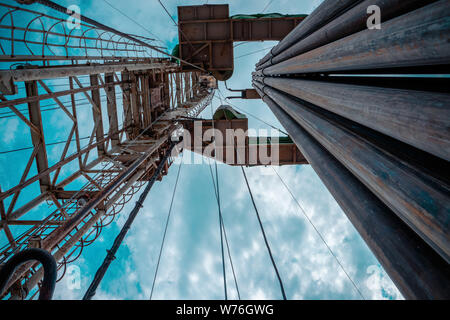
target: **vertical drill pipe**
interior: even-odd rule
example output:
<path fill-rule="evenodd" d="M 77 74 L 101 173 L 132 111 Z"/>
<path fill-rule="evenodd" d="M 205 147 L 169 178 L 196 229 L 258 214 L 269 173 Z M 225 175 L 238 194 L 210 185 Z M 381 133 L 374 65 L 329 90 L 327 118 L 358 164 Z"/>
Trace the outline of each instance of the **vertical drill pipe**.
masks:
<path fill-rule="evenodd" d="M 436 0 L 365 0 L 344 13 L 313 33 L 297 42 L 288 48 L 257 67 L 257 71 L 271 65 L 276 64 L 303 53 L 327 44 L 347 36 L 361 31 L 367 29 L 367 18 L 368 20 L 367 10 L 369 6 L 375 5 L 380 8 L 381 16 L 381 24 L 391 19 L 436 1 Z"/>
<path fill-rule="evenodd" d="M 450 160 L 450 108 L 450 94 L 428 92 L 413 90 L 406 90 L 345 84 L 317 81 L 265 77 L 260 79 L 263 83 L 276 89 L 282 91 L 375 130 L 437 156 L 448 161 Z"/>
<path fill-rule="evenodd" d="M 269 60 L 272 56 L 276 55 L 285 50 L 306 36 L 315 31 L 323 25 L 349 8 L 359 2 L 359 0 L 325 0 L 322 4 L 307 17 L 270 51 L 267 55 L 262 58 L 260 62 L 258 62 L 257 66 Z"/>
<path fill-rule="evenodd" d="M 262 70 L 264 75 L 296 74 L 307 73 L 336 72 L 340 71 L 382 69 L 388 68 L 442 65 L 450 63 L 450 15 L 450 2 L 446 0 L 441 0 L 383 23 L 381 30 L 365 30 L 299 55 L 287 60 L 271 66 Z"/>
<path fill-rule="evenodd" d="M 327 115 L 315 106 L 307 106 L 307 102 L 300 102 L 273 88 L 265 86 L 263 92 L 276 101 L 279 106 L 293 118 L 361 181 L 448 262 L 450 261 L 450 227 L 448 222 L 450 209 L 449 193 L 449 186 L 426 174 L 421 168 L 407 162 L 384 150 L 377 137 L 370 141 L 360 136 L 365 129 L 354 123 L 350 126 L 345 126 L 342 120 L 333 115 Z"/>
<path fill-rule="evenodd" d="M 445 261 L 402 221 L 348 170 L 338 161 L 277 104 L 262 91 L 263 85 L 258 82 L 252 83 L 277 118 L 287 131 L 327 188 L 339 204 L 351 222 L 405 298 L 410 299 L 450 299 L 450 267 Z"/>

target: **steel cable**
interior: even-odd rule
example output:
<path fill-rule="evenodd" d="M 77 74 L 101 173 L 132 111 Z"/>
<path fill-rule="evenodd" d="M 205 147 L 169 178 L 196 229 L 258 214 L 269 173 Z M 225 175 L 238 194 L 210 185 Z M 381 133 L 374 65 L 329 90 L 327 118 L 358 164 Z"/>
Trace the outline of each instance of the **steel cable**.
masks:
<path fill-rule="evenodd" d="M 162 240 L 158 257 L 157 263 L 153 280 L 149 299 L 151 300 L 153 295 L 154 289 L 155 284 L 159 268 L 161 257 L 165 242 L 167 231 L 171 215 L 173 203 L 178 183 L 182 165 L 183 164 L 183 160 L 181 158 L 181 162 L 179 166 L 172 196 L 168 214 L 166 221 L 165 227 Z"/>
<path fill-rule="evenodd" d="M 255 203 L 251 189 L 249 185 L 245 171 L 242 165 L 241 168 L 251 199 L 253 206 L 255 210 L 256 214 L 260 227 L 264 240 L 266 246 L 272 263 L 274 269 L 279 282 L 282 295 L 284 300 L 287 300 L 284 288 L 284 286 L 274 259 L 272 254 L 271 249 L 266 236 L 263 225 L 261 221 L 257 207 Z"/>

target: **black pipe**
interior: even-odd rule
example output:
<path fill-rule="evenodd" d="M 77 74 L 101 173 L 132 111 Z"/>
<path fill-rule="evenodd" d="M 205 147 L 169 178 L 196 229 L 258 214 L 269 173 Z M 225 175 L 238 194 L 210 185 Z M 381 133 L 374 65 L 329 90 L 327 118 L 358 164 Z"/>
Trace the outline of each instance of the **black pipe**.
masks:
<path fill-rule="evenodd" d="M 450 60 L 449 54 L 450 48 L 449 36 L 450 30 L 450 18 L 447 14 L 450 10 L 450 2 L 446 0 L 441 0 L 383 23 L 381 30 L 364 30 L 310 51 L 306 52 L 261 70 L 264 75 L 296 74 L 309 73 L 317 73 L 358 70 L 368 70 L 389 68 L 427 66 L 449 64 Z"/>
<path fill-rule="evenodd" d="M 379 6 L 381 13 L 381 23 L 382 23 L 436 1 L 436 0 L 365 0 L 334 19 L 329 23 L 308 36 L 301 39 L 288 48 L 257 67 L 257 71 L 278 63 L 279 63 L 308 51 L 312 50 L 366 29 L 366 25 L 368 16 L 366 10 L 369 6 L 374 5 Z"/>
<path fill-rule="evenodd" d="M 286 130 L 337 202 L 394 283 L 406 299 L 450 299 L 450 266 L 412 230 L 400 219 L 347 169 L 309 134 L 273 100 L 263 92 L 263 84 L 254 81 L 254 86 L 263 99 Z"/>
<path fill-rule="evenodd" d="M 315 81 L 299 79 L 291 79 L 276 77 L 266 77 L 260 79 L 264 84 L 308 102 L 375 130 L 446 160 L 450 162 L 450 129 L 450 120 L 448 116 L 450 109 L 450 95 L 411 90 L 401 90 L 389 88 L 379 88 L 371 86 L 351 85 L 322 81 Z"/>
<path fill-rule="evenodd" d="M 341 15 L 355 5 L 363 0 L 326 0 L 307 17 L 283 39 L 265 56 L 257 63 L 257 66 L 261 65 L 272 58 L 272 57 L 277 55 L 309 35 L 315 31 Z"/>
<path fill-rule="evenodd" d="M 426 174 L 421 166 L 418 167 L 401 159 L 393 152 L 387 151 L 385 146 L 388 137 L 380 134 L 358 124 L 347 120 L 337 115 L 301 100 L 297 100 L 293 97 L 266 85 L 262 91 L 276 101 L 279 106 L 320 143 L 405 222 L 448 262 L 450 262 L 450 241 L 448 219 L 450 186 L 443 181 L 438 180 Z"/>
<path fill-rule="evenodd" d="M 55 259 L 48 251 L 38 248 L 29 248 L 31 249 L 26 249 L 16 254 L 6 262 L 4 266 L 0 270 L 0 294 L 3 292 L 9 280 L 15 271 L 20 265 L 33 260 L 37 260 L 43 265 L 44 273 L 43 281 L 39 295 L 39 300 L 51 300 L 55 287 L 57 275 L 57 267 Z"/>

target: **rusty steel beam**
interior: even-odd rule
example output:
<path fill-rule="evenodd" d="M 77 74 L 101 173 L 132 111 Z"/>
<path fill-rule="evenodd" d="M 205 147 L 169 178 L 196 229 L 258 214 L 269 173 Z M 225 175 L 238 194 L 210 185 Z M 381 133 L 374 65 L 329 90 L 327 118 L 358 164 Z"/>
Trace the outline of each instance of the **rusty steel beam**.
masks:
<path fill-rule="evenodd" d="M 149 74 L 144 74 L 141 78 L 141 93 L 142 111 L 143 127 L 145 128 L 151 124 L 152 122 L 152 115 L 153 107 L 150 100 L 151 95 Z"/>
<path fill-rule="evenodd" d="M 265 84 L 279 90 L 316 105 L 399 140 L 444 159 L 450 162 L 450 116 L 450 94 L 436 93 L 414 90 L 407 90 L 344 84 L 321 81 L 265 77 L 259 79 Z"/>
<path fill-rule="evenodd" d="M 180 73 L 176 73 L 175 76 L 175 84 L 176 98 L 175 107 L 178 107 L 182 100 L 181 99 L 181 86 L 182 86 L 180 77 Z"/>
<path fill-rule="evenodd" d="M 262 91 L 263 87 L 260 83 L 254 82 L 254 86 L 259 92 L 263 99 L 292 138 L 320 178 L 341 207 L 351 222 L 402 294 L 406 299 L 450 299 L 450 265 L 446 262 L 400 219 L 362 183 L 339 161 L 334 157 L 274 101 Z"/>
<path fill-rule="evenodd" d="M 63 66 L 53 67 L 30 67 L 12 70 L 0 70 L 0 88 L 8 88 L 9 93 L 5 91 L 5 94 L 11 94 L 16 91 L 13 87 L 14 82 L 31 81 L 49 79 L 64 77 L 86 75 L 93 75 L 98 74 L 140 70 L 154 70 L 157 72 L 162 69 L 172 68 L 174 72 L 177 68 L 177 64 L 159 63 L 121 63 L 119 64 L 83 65 L 79 66 L 76 65 L 68 67 Z"/>
<path fill-rule="evenodd" d="M 234 90 L 229 89 L 227 90 L 235 92 L 239 92 L 242 94 L 239 96 L 230 96 L 226 98 L 228 99 L 260 99 L 260 97 L 257 93 L 255 89 Z"/>
<path fill-rule="evenodd" d="M 131 100 L 130 98 L 132 116 L 133 124 L 133 136 L 137 136 L 139 132 L 139 128 L 142 127 L 142 121 L 140 115 L 140 102 L 138 88 L 139 81 L 138 80 L 138 76 L 133 73 L 130 73 L 131 89 Z"/>
<path fill-rule="evenodd" d="M 123 99 L 122 100 L 124 120 L 124 125 L 127 129 L 126 134 L 127 132 L 127 139 L 131 138 L 130 137 L 130 134 L 132 134 L 132 123 L 131 98 L 131 94 L 130 73 L 128 72 L 121 72 L 121 80 L 124 84 L 122 86 L 122 95 Z"/>
<path fill-rule="evenodd" d="M 441 0 L 418 9 L 383 23 L 380 30 L 365 30 L 336 41 L 261 70 L 263 75 L 299 74 L 306 73 L 340 72 L 354 70 L 364 70 L 439 65 L 450 64 L 450 18 L 448 14 L 450 10 L 450 2 L 446 0 Z"/>
<path fill-rule="evenodd" d="M 46 238 L 42 240 L 42 248 L 51 252 L 56 245 L 60 242 L 95 208 L 103 203 L 104 199 L 108 196 L 132 175 L 135 173 L 136 169 L 142 165 L 162 144 L 166 142 L 167 138 L 161 138 L 158 142 L 149 147 L 144 154 L 143 154 L 136 160 L 127 169 L 122 171 L 110 184 L 98 193 L 98 196 L 89 201 L 63 224 L 49 234 Z M 19 267 L 9 281 L 6 287 L 8 288 L 15 282 L 21 278 L 34 263 L 29 263 Z"/>
<path fill-rule="evenodd" d="M 285 137 L 248 137 L 248 119 L 217 120 L 201 120 L 193 121 L 189 120 L 181 121 L 184 127 L 192 139 L 184 139 L 183 147 L 202 156 L 209 157 L 231 166 L 238 166 L 242 165 L 249 166 L 276 165 L 275 166 L 308 164 L 305 158 L 292 141 L 288 142 L 283 142 L 276 139 Z M 211 140 L 219 131 L 224 140 L 217 138 L 214 144 L 210 141 L 200 141 L 207 131 L 211 131 L 214 127 L 215 133 L 211 136 Z M 261 155 L 267 156 L 271 160 L 263 159 Z M 277 157 L 272 157 L 273 153 L 277 153 Z M 237 139 L 238 145 L 234 144 Z M 212 144 L 215 147 L 211 149 Z"/>
<path fill-rule="evenodd" d="M 145 172 L 151 166 L 156 159 L 154 159 L 153 162 L 149 162 L 146 166 L 146 168 L 137 170 L 135 174 L 130 178 L 128 180 L 123 187 L 116 191 L 104 204 L 104 208 L 99 209 L 70 239 L 70 240 L 64 243 L 53 255 L 56 261 L 61 260 L 69 251 L 82 237 L 89 229 L 93 227 L 96 222 L 103 216 L 104 216 L 108 208 L 112 207 L 119 199 Z M 43 272 L 42 268 L 35 272 L 32 277 L 26 281 L 24 285 L 28 292 L 37 285 L 38 281 L 42 280 Z"/>
<path fill-rule="evenodd" d="M 118 130 L 119 128 L 117 110 L 116 99 L 115 86 L 109 86 L 104 88 L 107 95 L 107 109 L 109 124 L 109 133 L 112 134 L 111 143 L 113 147 L 119 144 L 120 142 Z M 112 73 L 105 73 L 105 83 L 108 84 L 114 83 L 114 77 Z"/>
<path fill-rule="evenodd" d="M 48 169 L 48 162 L 44 137 L 41 114 L 40 105 L 38 101 L 28 103 L 28 108 L 30 121 L 39 131 L 39 135 L 32 130 L 30 131 L 33 145 L 36 150 L 37 147 L 36 159 L 36 163 L 38 174 L 43 172 Z M 38 88 L 36 80 L 31 82 L 25 82 L 25 85 L 27 97 L 33 97 L 38 95 Z M 41 192 L 47 191 L 51 186 L 51 182 L 49 174 L 46 174 L 41 176 L 39 180 Z"/>
<path fill-rule="evenodd" d="M 99 141 L 82 149 L 79 154 L 75 153 L 65 158 L 65 161 L 59 162 L 40 173 L 28 179 L 21 184 L 10 189 L 6 190 L 0 194 L 0 200 L 4 199 L 13 194 L 19 190 L 42 178 L 42 176 L 46 175 L 52 172 L 73 160 L 77 158 L 80 154 L 84 154 L 95 148 L 98 144 L 103 143 L 112 137 L 108 136 Z M 125 129 L 121 129 L 122 132 Z"/>
<path fill-rule="evenodd" d="M 100 85 L 85 87 L 82 86 L 77 79 L 77 76 L 72 78 L 79 84 L 80 88 L 69 90 L 65 90 L 56 92 L 49 94 L 42 94 L 34 96 L 19 98 L 12 100 L 4 100 L 0 102 L 0 108 L 4 108 L 7 107 L 11 108 L 11 106 L 21 104 L 27 103 L 31 103 L 48 99 L 54 99 L 58 97 L 81 93 L 85 94 L 87 98 L 88 96 L 86 92 L 92 90 L 96 90 L 102 88 L 108 85 L 104 86 Z M 116 83 L 116 82 L 112 85 L 117 85 L 122 83 Z M 92 99 L 89 96 L 88 100 Z"/>
<path fill-rule="evenodd" d="M 137 178 L 142 171 L 136 171 L 146 162 L 148 167 L 152 165 L 146 160 L 154 153 L 161 149 L 170 136 L 170 132 L 167 132 L 164 136 L 155 142 L 151 143 L 151 146 L 144 151 L 132 164 L 127 167 L 120 173 L 92 199 L 84 206 L 73 214 L 65 223 L 47 235 L 42 241 L 42 247 L 50 251 L 59 243 L 81 223 L 91 210 L 100 204 L 102 200 L 116 190 L 119 192 L 125 192 L 127 184 L 128 178 L 133 175 Z M 166 116 L 171 119 L 177 116 L 180 112 L 189 114 L 192 111 L 200 112 L 208 103 L 212 98 L 211 94 L 202 93 L 202 99 L 188 108 L 183 108 L 180 110 L 171 111 L 172 115 Z M 20 279 L 27 273 L 32 264 L 28 264 L 20 267 L 16 272 L 8 284 L 8 286 Z M 61 249 L 58 252 L 63 255 L 74 245 L 67 245 L 67 248 Z M 33 281 L 38 281 L 40 275 L 35 273 L 36 276 L 33 275 Z M 76 240 L 70 237 L 71 244 L 75 244 Z M 83 230 L 78 229 L 77 235 Z M 111 199 L 118 198 L 113 196 Z M 134 181 L 135 177 L 130 179 Z M 107 202 L 112 205 L 111 201 Z M 30 281 L 30 285 L 34 283 Z"/>
<path fill-rule="evenodd" d="M 91 91 L 93 122 L 94 120 L 94 130 L 96 138 L 97 143 L 97 151 L 99 156 L 105 155 L 105 144 L 97 142 L 101 141 L 104 135 L 103 121 L 101 104 L 100 91 L 99 89 L 94 89 Z M 94 74 L 90 76 L 90 83 L 91 87 L 95 87 L 99 86 L 99 78 L 98 80 L 99 75 Z M 87 154 L 85 158 L 87 160 Z"/>
<path fill-rule="evenodd" d="M 450 262 L 450 233 L 448 221 L 450 187 L 446 183 L 426 174 L 420 167 L 408 162 L 385 150 L 377 140 L 375 133 L 370 140 L 360 134 L 367 129 L 359 129 L 357 124 L 345 125 L 339 118 L 320 112 L 319 108 L 293 99 L 266 85 L 262 91 L 278 104 L 287 113 L 293 118 L 364 184 L 388 206 L 426 242 L 448 262 Z"/>
<path fill-rule="evenodd" d="M 71 105 L 73 117 L 76 119 L 75 127 L 76 125 L 75 132 L 75 137 L 76 147 L 77 153 L 79 153 L 81 149 L 80 139 L 78 122 L 77 117 L 77 113 L 75 95 L 72 93 L 70 96 Z M 73 77 L 69 77 L 69 89 L 72 90 L 74 89 L 73 82 L 74 82 Z M 80 168 L 81 170 L 82 166 L 82 160 L 80 155 L 78 158 L 79 169 Z"/>
<path fill-rule="evenodd" d="M 233 42 L 240 41 L 249 41 L 280 40 L 299 24 L 306 16 L 288 16 L 276 18 L 257 18 L 235 19 L 229 16 L 229 4 L 217 5 L 178 6 L 179 56 L 192 64 L 188 65 L 181 63 L 182 70 L 187 71 L 195 70 L 192 65 L 202 66 L 212 73 L 218 80 L 226 80 L 232 75 L 234 67 L 233 54 Z"/>

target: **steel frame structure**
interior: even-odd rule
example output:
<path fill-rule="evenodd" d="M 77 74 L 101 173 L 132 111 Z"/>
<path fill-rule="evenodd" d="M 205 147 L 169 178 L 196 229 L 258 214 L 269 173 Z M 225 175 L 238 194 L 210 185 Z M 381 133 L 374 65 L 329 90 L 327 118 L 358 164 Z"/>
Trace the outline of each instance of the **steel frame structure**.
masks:
<path fill-rule="evenodd" d="M 0 37 L 0 62 L 19 62 L 17 69 L 0 70 L 0 108 L 7 109 L 29 127 L 32 144 L 32 152 L 17 184 L 0 192 L 1 229 L 9 242 L 0 249 L 0 263 L 27 247 L 38 247 L 49 251 L 57 260 L 60 279 L 64 276 L 67 264 L 79 258 L 84 248 L 96 240 L 104 227 L 108 226 L 131 198 L 152 175 L 174 134 L 181 126 L 176 120 L 181 117 L 195 117 L 211 102 L 214 90 L 203 87 L 198 80 L 200 72 L 181 73 L 179 66 L 165 58 L 154 57 L 151 48 L 124 38 L 119 34 L 84 23 L 80 23 L 80 29 L 67 30 L 65 19 L 22 8 L 0 4 L 0 8 L 7 11 L 0 16 L 0 30 L 10 30 L 9 36 Z M 58 161 L 51 163 L 48 158 L 43 120 L 45 108 L 40 103 L 50 100 L 64 113 L 71 128 Z M 12 299 L 32 298 L 38 293 L 43 271 L 36 263 L 27 263 L 16 271 L 2 297 Z M 80 134 L 80 104 L 91 108 L 93 127 L 84 146 Z M 27 214 L 45 201 L 50 202 L 54 209 L 40 219 L 27 219 Z M 17 207 L 20 194 L 37 187 L 40 192 L 31 200 Z M 169 158 L 161 175 L 165 175 L 172 162 Z M 38 174 L 29 176 L 35 161 Z M 149 42 L 153 39 L 132 36 Z M 14 17 L 18 14 L 22 15 L 19 21 Z M 69 153 L 71 146 L 76 152 Z"/>
<path fill-rule="evenodd" d="M 117 60 L 123 58 L 147 58 L 155 55 L 154 48 L 162 48 L 153 44 L 155 40 L 147 37 L 130 35 L 152 46 L 145 46 L 121 35 L 78 20 L 75 15 L 69 23 L 66 16 L 51 15 L 21 7 L 1 3 L 0 8 L 0 30 L 2 30 L 0 49 L 1 56 L 0 61 L 41 61 L 45 65 L 49 65 L 51 61 L 69 60 L 69 61 L 106 59 Z"/>

